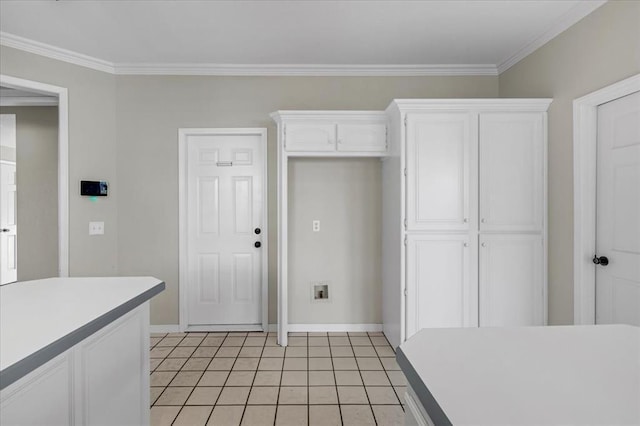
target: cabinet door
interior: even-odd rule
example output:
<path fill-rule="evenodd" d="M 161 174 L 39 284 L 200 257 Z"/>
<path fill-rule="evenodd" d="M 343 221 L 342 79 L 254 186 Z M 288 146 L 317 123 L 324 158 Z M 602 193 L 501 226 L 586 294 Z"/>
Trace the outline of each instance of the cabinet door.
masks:
<path fill-rule="evenodd" d="M 381 123 L 379 124 L 372 123 L 370 124 L 338 124 L 338 151 L 351 152 L 384 152 L 386 149 L 386 125 Z"/>
<path fill-rule="evenodd" d="M 336 144 L 336 124 L 286 124 L 285 131 L 285 149 L 288 151 L 314 151 L 319 152 L 334 151 Z"/>
<path fill-rule="evenodd" d="M 538 231 L 542 229 L 543 216 L 544 178 L 544 129 L 542 113 L 486 113 L 479 116 L 480 188 L 479 200 L 480 206 L 480 229 L 498 231 Z"/>
<path fill-rule="evenodd" d="M 544 288 L 543 241 L 540 235 L 481 235 L 480 239 L 479 274 L 479 306 L 480 326 L 525 326 L 544 325 Z"/>
<path fill-rule="evenodd" d="M 407 230 L 467 230 L 469 223 L 470 155 L 471 115 L 467 113 L 433 114 L 410 115 L 407 122 Z"/>
<path fill-rule="evenodd" d="M 462 327 L 476 325 L 477 299 L 476 294 L 473 290 L 470 266 L 470 254 L 469 239 L 467 235 L 410 235 L 407 239 L 407 339 L 422 328 L 437 327 Z"/>

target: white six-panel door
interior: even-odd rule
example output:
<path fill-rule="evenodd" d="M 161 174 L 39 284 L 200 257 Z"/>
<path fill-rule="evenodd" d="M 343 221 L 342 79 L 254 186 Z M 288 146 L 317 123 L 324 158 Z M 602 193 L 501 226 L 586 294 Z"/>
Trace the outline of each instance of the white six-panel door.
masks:
<path fill-rule="evenodd" d="M 264 171 L 262 137 L 257 134 L 212 134 L 192 134 L 187 136 L 187 249 L 188 281 L 187 285 L 188 325 L 223 325 L 260 324 L 262 320 L 261 304 L 262 247 L 256 247 L 256 243 L 261 243 L 264 198 L 263 187 Z"/>
<path fill-rule="evenodd" d="M 622 323 L 640 326 L 640 91 L 598 107 L 597 148 L 597 221 L 596 244 L 597 256 L 604 256 L 608 258 L 608 265 L 600 264 L 596 266 L 596 323 Z"/>
<path fill-rule="evenodd" d="M 1 161 L 0 164 L 0 285 L 17 281 L 17 206 L 16 163 Z"/>

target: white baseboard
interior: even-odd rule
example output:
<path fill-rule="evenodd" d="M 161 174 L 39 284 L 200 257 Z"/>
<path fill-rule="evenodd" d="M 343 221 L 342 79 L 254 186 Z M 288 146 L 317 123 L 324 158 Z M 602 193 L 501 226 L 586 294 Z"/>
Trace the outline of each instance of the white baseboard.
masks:
<path fill-rule="evenodd" d="M 180 328 L 179 325 L 175 324 L 167 324 L 165 325 L 150 325 L 150 332 L 153 333 L 173 333 L 180 332 Z"/>
<path fill-rule="evenodd" d="M 382 331 L 382 324 L 289 324 L 289 331 L 292 332 L 378 332 Z"/>
<path fill-rule="evenodd" d="M 186 329 L 187 332 L 213 332 L 236 331 L 251 331 L 249 332 L 257 331 L 262 332 L 263 328 L 261 324 L 252 325 L 251 323 L 246 325 L 211 325 L 189 326 Z"/>

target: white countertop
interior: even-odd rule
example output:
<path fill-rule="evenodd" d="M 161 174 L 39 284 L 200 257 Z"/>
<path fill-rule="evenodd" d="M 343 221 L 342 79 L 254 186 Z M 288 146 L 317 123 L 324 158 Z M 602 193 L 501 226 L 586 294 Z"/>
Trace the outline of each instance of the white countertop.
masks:
<path fill-rule="evenodd" d="M 73 333 L 77 335 L 79 330 L 92 333 L 96 331 L 87 328 L 101 327 L 117 318 L 127 311 L 144 302 L 164 289 L 164 284 L 161 280 L 151 277 L 129 277 L 77 278 L 55 278 L 14 283 L 0 287 L 0 373 L 4 371 L 36 353 L 54 345 L 59 349 L 64 340 Z"/>
<path fill-rule="evenodd" d="M 423 329 L 399 347 L 398 360 L 412 387 L 425 407 L 434 400 L 447 418 L 442 422 L 456 425 L 589 424 L 640 424 L 640 328 L 622 325 L 601 325 L 597 326 L 576 326 L 505 328 Z"/>

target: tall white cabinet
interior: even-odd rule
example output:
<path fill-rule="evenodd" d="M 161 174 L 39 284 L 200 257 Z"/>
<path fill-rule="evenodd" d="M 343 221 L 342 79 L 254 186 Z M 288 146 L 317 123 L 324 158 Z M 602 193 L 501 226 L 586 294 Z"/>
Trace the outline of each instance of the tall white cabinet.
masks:
<path fill-rule="evenodd" d="M 389 136 L 388 156 L 383 163 L 383 302 L 384 331 L 393 346 L 397 346 L 421 328 L 448 327 L 542 325 L 546 323 L 546 113 L 551 99 L 497 99 L 441 100 L 395 100 L 387 109 Z"/>

